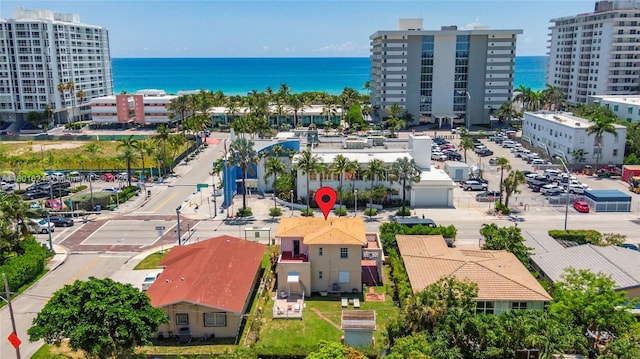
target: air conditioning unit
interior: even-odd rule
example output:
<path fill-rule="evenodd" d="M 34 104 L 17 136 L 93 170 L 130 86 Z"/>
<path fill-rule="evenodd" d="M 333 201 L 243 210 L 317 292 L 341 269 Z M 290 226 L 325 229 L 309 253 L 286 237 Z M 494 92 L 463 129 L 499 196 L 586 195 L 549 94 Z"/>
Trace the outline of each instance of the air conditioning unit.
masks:
<path fill-rule="evenodd" d="M 577 122 L 575 124 L 576 127 L 580 127 L 581 125 L 581 123 Z"/>

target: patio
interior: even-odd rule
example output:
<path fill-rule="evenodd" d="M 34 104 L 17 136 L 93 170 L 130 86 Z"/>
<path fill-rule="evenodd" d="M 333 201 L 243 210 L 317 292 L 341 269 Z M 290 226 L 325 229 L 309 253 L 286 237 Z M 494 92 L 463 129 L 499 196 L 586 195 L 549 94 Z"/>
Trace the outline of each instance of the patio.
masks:
<path fill-rule="evenodd" d="M 282 292 L 280 293 L 276 293 L 276 297 L 274 301 L 273 311 L 272 316 L 275 319 L 302 319 L 304 304 L 304 293 L 290 293 Z"/>

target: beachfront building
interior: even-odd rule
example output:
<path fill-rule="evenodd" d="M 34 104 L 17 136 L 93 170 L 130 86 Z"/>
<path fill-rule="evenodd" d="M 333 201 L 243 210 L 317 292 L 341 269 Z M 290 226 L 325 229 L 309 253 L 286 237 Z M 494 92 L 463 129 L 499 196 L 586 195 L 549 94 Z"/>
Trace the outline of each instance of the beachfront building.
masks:
<path fill-rule="evenodd" d="M 604 95 L 602 96 L 589 96 L 587 102 L 589 104 L 596 104 L 608 108 L 615 114 L 618 119 L 633 123 L 640 121 L 640 95 L 622 95 L 608 96 Z"/>
<path fill-rule="evenodd" d="M 96 98 L 91 100 L 91 121 L 95 124 L 126 124 L 130 123 L 139 124 L 159 124 L 168 123 L 173 120 L 173 112 L 167 108 L 170 102 L 178 96 L 174 95 L 168 95 L 162 90 L 141 90 L 133 94 L 126 94 L 112 95 Z"/>
<path fill-rule="evenodd" d="M 416 121 L 442 124 L 453 122 L 462 125 L 489 124 L 491 114 L 512 97 L 517 34 L 522 34 L 522 30 L 490 30 L 485 27 L 476 27 L 470 30 L 459 29 L 455 26 L 445 26 L 438 30 L 423 30 L 423 19 L 400 19 L 398 30 L 377 31 L 370 36 L 372 65 L 370 86 L 371 90 L 372 117 L 378 121 L 388 117 L 387 108 L 394 104 L 401 105 Z"/>
<path fill-rule="evenodd" d="M 564 93 L 569 104 L 585 104 L 590 95 L 625 95 L 638 94 L 640 90 L 640 60 L 638 42 L 640 31 L 640 0 L 635 0 L 596 1 L 594 12 L 552 19 L 550 28 L 548 68 L 546 82 L 561 89 Z"/>
<path fill-rule="evenodd" d="M 523 121 L 522 140 L 540 149 L 548 156 L 557 156 L 566 159 L 569 163 L 588 164 L 593 164 L 598 160 L 597 156 L 599 149 L 595 133 L 589 134 L 588 129 L 594 124 L 590 121 L 570 114 L 546 111 L 538 111 L 536 112 L 525 112 Z M 614 124 L 617 136 L 607 132 L 603 134 L 602 154 L 599 159 L 599 164 L 622 164 L 624 159 L 624 149 L 626 141 L 627 130 L 625 126 Z M 573 156 L 578 151 L 583 151 L 582 160 Z"/>
<path fill-rule="evenodd" d="M 331 105 L 321 105 L 315 104 L 302 106 L 297 110 L 287 105 L 270 104 L 268 108 L 268 120 L 271 126 L 282 128 L 284 124 L 285 127 L 290 128 L 301 126 L 309 126 L 313 123 L 317 128 L 322 129 L 328 121 L 331 126 L 340 125 L 342 116 L 341 114 L 342 110 L 339 106 Z M 251 113 L 250 107 L 241 106 L 232 108 L 221 106 L 209 108 L 208 113 L 214 123 L 221 124 L 228 124 L 232 123 L 234 119 L 247 116 Z"/>
<path fill-rule="evenodd" d="M 410 202 L 410 207 L 453 207 L 453 191 L 455 184 L 443 169 L 431 164 L 431 147 L 432 139 L 428 136 L 418 133 L 409 135 L 409 139 L 404 148 L 389 146 L 380 149 L 364 146 L 360 149 L 314 147 L 313 153 L 318 156 L 320 162 L 329 166 L 334 162 L 337 155 L 341 154 L 349 160 L 357 162 L 360 169 L 354 173 L 344 173 L 343 178 L 343 190 L 354 194 L 354 190 L 362 191 L 370 189 L 371 183 L 364 175 L 364 170 L 371 160 L 376 159 L 382 160 L 387 168 L 386 173 L 374 183 L 378 185 L 383 185 L 398 194 L 389 197 L 402 199 L 402 184 L 392 180 L 389 172 L 392 165 L 396 160 L 405 157 L 413 159 L 421 170 L 420 181 L 411 185 L 406 197 Z M 309 189 L 312 193 L 322 186 L 327 186 L 338 189 L 340 185 L 340 175 L 329 171 L 321 173 L 310 173 L 309 178 Z M 297 197 L 300 201 L 305 198 L 307 193 L 307 175 L 298 170 L 296 179 Z M 291 159 L 294 166 L 298 163 L 300 156 L 299 154 Z M 347 147 L 346 142 L 342 147 Z M 269 179 L 266 183 L 271 183 Z"/>
<path fill-rule="evenodd" d="M 78 15 L 57 13 L 49 10 L 28 10 L 16 8 L 12 19 L 0 19 L 0 121 L 5 122 L 12 122 L 26 119 L 28 113 L 34 111 L 41 113 L 49 106 L 53 114 L 51 122 L 63 123 L 83 119 L 89 115 L 89 103 L 91 99 L 113 94 L 112 74 L 108 30 L 104 27 L 81 23 Z M 58 90 L 59 84 L 74 84 L 63 91 Z"/>

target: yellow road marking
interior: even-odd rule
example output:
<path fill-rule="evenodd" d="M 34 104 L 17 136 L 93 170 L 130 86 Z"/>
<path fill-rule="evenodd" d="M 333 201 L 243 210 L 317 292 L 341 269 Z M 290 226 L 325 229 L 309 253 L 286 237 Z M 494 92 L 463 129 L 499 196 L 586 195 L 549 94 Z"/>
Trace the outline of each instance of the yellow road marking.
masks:
<path fill-rule="evenodd" d="M 90 263 L 77 273 L 74 277 L 69 280 L 66 284 L 71 284 L 74 282 L 83 274 L 96 264 L 101 258 L 99 257 L 97 257 Z"/>
<path fill-rule="evenodd" d="M 164 206 L 172 199 L 177 195 L 177 192 L 174 192 L 165 200 L 153 210 L 153 212 L 157 212 Z"/>

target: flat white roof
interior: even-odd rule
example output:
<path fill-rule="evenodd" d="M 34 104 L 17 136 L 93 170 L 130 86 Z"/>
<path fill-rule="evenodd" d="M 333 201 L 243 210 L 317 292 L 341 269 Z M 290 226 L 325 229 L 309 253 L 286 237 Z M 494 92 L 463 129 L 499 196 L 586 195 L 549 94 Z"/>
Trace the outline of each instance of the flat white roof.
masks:
<path fill-rule="evenodd" d="M 545 120 L 551 122 L 557 123 L 564 126 L 572 128 L 589 128 L 594 123 L 587 119 L 575 116 L 570 113 L 559 112 L 543 111 L 529 112 L 529 111 L 524 114 L 534 117 Z M 620 125 L 614 124 L 614 128 L 626 128 Z"/>
<path fill-rule="evenodd" d="M 640 95 L 622 95 L 608 96 L 604 95 L 602 96 L 591 96 L 592 98 L 597 99 L 601 101 L 605 101 L 615 103 L 623 104 L 627 105 L 640 106 Z"/>

